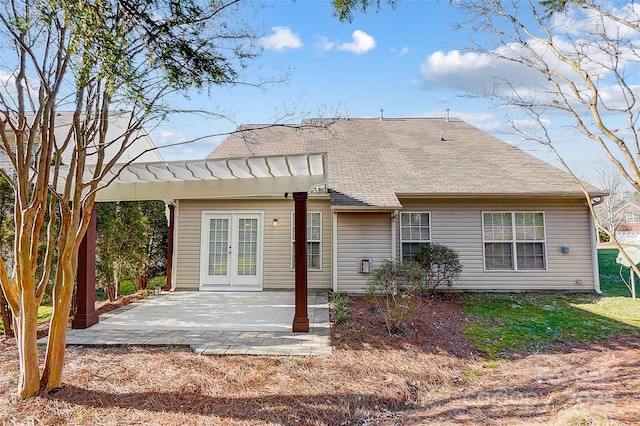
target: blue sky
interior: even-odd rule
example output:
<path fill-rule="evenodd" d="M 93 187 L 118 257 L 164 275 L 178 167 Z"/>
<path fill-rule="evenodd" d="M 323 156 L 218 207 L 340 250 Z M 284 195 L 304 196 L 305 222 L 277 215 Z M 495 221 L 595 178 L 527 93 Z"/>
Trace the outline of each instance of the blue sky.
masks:
<path fill-rule="evenodd" d="M 301 118 L 323 116 L 378 117 L 382 108 L 386 117 L 443 117 L 449 108 L 451 116 L 460 118 L 553 164 L 557 162 L 544 146 L 523 141 L 503 133 L 509 130 L 505 110 L 493 107 L 488 101 L 464 96 L 466 91 L 480 88 L 491 81 L 491 67 L 482 66 L 483 57 L 473 54 L 465 54 L 463 50 L 469 44 L 469 34 L 463 30 L 453 30 L 461 18 L 456 6 L 447 0 L 400 0 L 395 11 L 386 5 L 377 13 L 356 14 L 352 23 L 341 23 L 334 15 L 330 1 L 281 0 L 263 2 L 264 8 L 246 9 L 244 17 L 258 33 L 264 35 L 259 39 L 263 53 L 248 68 L 249 78 L 258 79 L 287 75 L 287 81 L 260 89 L 253 87 L 214 88 L 210 94 L 192 94 L 189 101 L 175 100 L 187 108 L 203 108 L 225 115 L 225 119 L 211 120 L 184 116 L 176 117 L 153 131 L 152 138 L 159 145 L 210 135 L 231 132 L 238 124 L 282 122 L 299 123 Z M 578 175 L 595 181 L 589 170 L 600 155 L 597 150 L 584 149 L 585 138 L 576 131 L 561 130 L 562 122 L 557 122 L 557 148 L 570 159 L 569 163 Z M 202 158 L 215 148 L 221 137 L 208 137 L 199 142 L 161 150 L 166 160 Z"/>

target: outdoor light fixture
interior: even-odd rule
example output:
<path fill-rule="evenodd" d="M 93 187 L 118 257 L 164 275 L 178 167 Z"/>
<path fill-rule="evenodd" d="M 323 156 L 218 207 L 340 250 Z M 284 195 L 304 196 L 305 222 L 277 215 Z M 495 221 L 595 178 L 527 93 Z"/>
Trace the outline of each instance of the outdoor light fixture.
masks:
<path fill-rule="evenodd" d="M 273 221 L 273 226 L 277 226 L 279 222 L 279 219 L 278 218 L 274 218 Z"/>

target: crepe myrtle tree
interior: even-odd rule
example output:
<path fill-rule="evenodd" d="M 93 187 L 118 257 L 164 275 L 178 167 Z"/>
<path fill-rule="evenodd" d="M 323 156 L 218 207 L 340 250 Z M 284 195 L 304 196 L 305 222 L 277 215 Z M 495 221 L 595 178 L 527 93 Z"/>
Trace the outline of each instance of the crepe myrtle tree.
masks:
<path fill-rule="evenodd" d="M 192 88 L 204 89 L 214 85 L 241 83 L 241 71 L 256 53 L 245 48 L 256 45 L 254 32 L 236 20 L 239 1 L 171 0 L 48 0 L 7 0 L 0 5 L 0 131 L 2 166 L 0 173 L 8 182 L 15 197 L 13 259 L 0 258 L 0 284 L 11 309 L 19 359 L 18 397 L 28 398 L 43 390 L 48 392 L 61 388 L 67 327 L 78 259 L 78 249 L 89 223 L 97 191 L 109 182 L 109 171 L 117 173 L 116 165 L 123 163 L 123 155 L 141 137 L 143 126 L 157 123 L 175 110 L 168 105 L 169 97 Z M 52 286 L 53 310 L 44 362 L 41 374 L 37 346 L 37 312 L 48 283 Z M 112 138 L 108 128 L 115 113 L 128 120 L 127 127 Z M 64 110 L 72 113 L 71 125 L 61 126 L 59 112 Z"/>
<path fill-rule="evenodd" d="M 524 120 L 510 119 L 514 133 L 525 139 L 542 143 L 553 152 L 566 169 L 571 172 L 564 158 L 558 153 L 550 135 L 561 119 L 568 118 L 578 134 L 586 135 L 585 142 L 594 144 L 600 149 L 602 162 L 612 164 L 634 191 L 640 191 L 640 139 L 638 134 L 640 73 L 640 5 L 634 2 L 609 2 L 601 0 L 528 0 L 522 1 L 462 0 L 451 3 L 461 14 L 459 28 L 471 31 L 470 51 L 491 63 L 494 74 L 485 92 L 471 95 L 489 98 L 497 105 L 524 114 Z M 352 20 L 354 11 L 367 10 L 385 3 L 396 4 L 396 0 L 333 0 L 337 16 L 342 20 Z M 598 218 L 592 203 L 588 202 L 598 229 L 607 234 L 621 248 L 612 232 Z M 591 202 L 591 197 L 582 185 L 586 198 Z"/>

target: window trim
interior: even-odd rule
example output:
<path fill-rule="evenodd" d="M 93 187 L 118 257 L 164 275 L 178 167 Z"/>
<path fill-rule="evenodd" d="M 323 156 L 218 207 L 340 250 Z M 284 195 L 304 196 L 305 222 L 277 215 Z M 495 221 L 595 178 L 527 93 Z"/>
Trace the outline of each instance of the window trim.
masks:
<path fill-rule="evenodd" d="M 307 234 L 307 243 L 319 243 L 319 268 L 311 268 L 307 264 L 307 270 L 316 272 L 317 271 L 323 271 L 323 241 L 323 218 L 322 211 L 307 211 L 307 228 L 309 225 L 309 215 L 316 214 L 320 215 L 320 240 L 310 240 Z M 295 239 L 295 212 L 291 212 L 291 224 L 290 229 L 291 233 L 290 240 L 290 270 L 293 271 L 295 270 L 294 259 L 295 251 L 294 247 Z M 309 253 L 306 255 L 309 256 Z"/>
<path fill-rule="evenodd" d="M 433 239 L 432 238 L 432 215 L 431 211 L 421 210 L 411 210 L 409 211 L 400 211 L 400 217 L 398 221 L 400 242 L 399 248 L 400 254 L 399 258 L 402 260 L 403 258 L 403 243 L 431 243 Z M 403 239 L 402 230 L 402 214 L 414 214 L 416 213 L 423 214 L 428 214 L 429 216 L 428 224 L 429 230 L 429 240 L 407 240 Z"/>
<path fill-rule="evenodd" d="M 480 219 L 481 221 L 480 225 L 482 237 L 483 269 L 486 272 L 508 273 L 513 272 L 535 273 L 548 272 L 548 258 L 549 256 L 547 238 L 546 215 L 544 211 L 532 210 L 506 210 L 502 211 L 496 210 L 482 211 Z M 516 227 L 515 214 L 522 213 L 542 214 L 544 234 L 544 240 L 516 240 Z M 512 240 L 489 240 L 485 239 L 484 224 L 484 214 L 505 214 L 507 213 L 511 214 L 512 222 Z M 522 269 L 518 268 L 518 264 L 517 243 L 539 243 L 543 244 L 544 256 L 544 268 L 540 269 Z M 487 269 L 486 256 L 486 243 L 511 243 L 512 251 L 512 269 Z"/>

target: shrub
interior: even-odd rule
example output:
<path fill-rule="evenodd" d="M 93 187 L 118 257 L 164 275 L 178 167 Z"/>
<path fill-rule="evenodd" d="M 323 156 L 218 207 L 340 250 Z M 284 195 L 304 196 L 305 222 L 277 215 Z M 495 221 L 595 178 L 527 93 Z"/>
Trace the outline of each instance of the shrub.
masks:
<path fill-rule="evenodd" d="M 424 271 L 415 261 L 383 260 L 382 264 L 373 270 L 367 284 L 369 293 L 380 310 L 385 320 L 388 332 L 392 334 L 403 332 L 413 313 L 413 300 L 416 292 L 424 278 Z"/>
<path fill-rule="evenodd" d="M 599 238 L 599 242 L 609 242 L 610 240 L 610 236 L 604 231 L 603 230 L 599 230 L 598 232 Z"/>
<path fill-rule="evenodd" d="M 462 269 L 462 265 L 459 259 L 458 253 L 453 249 L 438 243 L 426 243 L 420 245 L 419 249 L 413 254 L 412 259 L 424 269 L 425 273 L 425 277 L 420 287 L 421 293 L 431 293 L 438 287 L 444 285 L 448 285 L 458 278 Z"/>
<path fill-rule="evenodd" d="M 343 323 L 347 321 L 349 316 L 348 306 L 349 299 L 350 297 L 348 293 L 343 291 L 340 291 L 333 294 L 333 307 L 335 315 L 335 319 L 337 323 Z"/>

